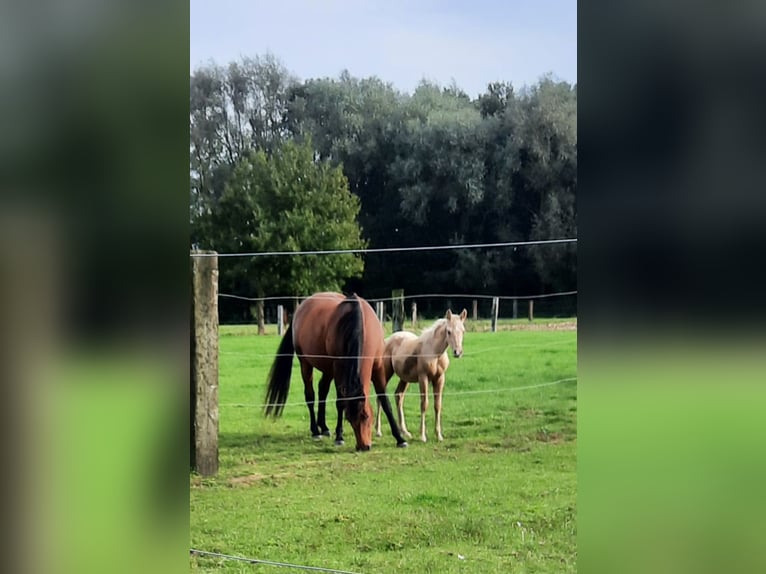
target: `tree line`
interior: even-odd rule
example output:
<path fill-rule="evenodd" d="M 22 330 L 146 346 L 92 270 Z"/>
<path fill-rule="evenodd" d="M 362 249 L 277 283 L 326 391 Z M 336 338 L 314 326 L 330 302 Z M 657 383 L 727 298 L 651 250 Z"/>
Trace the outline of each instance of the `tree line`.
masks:
<path fill-rule="evenodd" d="M 494 82 L 474 100 L 455 84 L 444 87 L 425 80 L 411 93 L 403 93 L 379 78 L 357 78 L 344 71 L 339 77 L 298 80 L 272 54 L 222 65 L 212 64 L 196 69 L 190 77 L 190 213 L 192 245 L 224 252 L 393 247 L 518 241 L 576 237 L 577 137 L 577 87 L 544 75 L 536 84 L 516 90 L 509 82 Z M 302 295 L 324 289 L 354 290 L 368 297 L 386 297 L 394 287 L 409 293 L 462 293 L 520 295 L 576 289 L 576 243 L 528 247 L 353 255 L 227 259 L 221 263 L 220 291 L 250 296 Z M 249 310 L 235 305 L 221 305 L 222 320 L 242 318 Z"/>

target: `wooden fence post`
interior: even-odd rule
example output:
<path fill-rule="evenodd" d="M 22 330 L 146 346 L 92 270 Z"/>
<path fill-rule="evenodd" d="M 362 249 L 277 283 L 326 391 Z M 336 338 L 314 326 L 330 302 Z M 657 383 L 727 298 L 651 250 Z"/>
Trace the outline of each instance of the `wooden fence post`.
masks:
<path fill-rule="evenodd" d="M 530 299 L 529 302 L 529 321 L 533 321 L 533 316 L 534 300 Z"/>
<path fill-rule="evenodd" d="M 472 305 L 472 313 L 473 319 L 475 322 L 478 318 L 478 302 L 477 300 L 473 300 Z"/>
<path fill-rule="evenodd" d="M 385 316 L 384 303 L 383 301 L 377 301 L 375 306 L 376 310 L 376 314 L 381 324 L 383 324 L 385 320 Z"/>
<path fill-rule="evenodd" d="M 414 329 L 416 328 L 417 318 L 417 303 L 413 301 L 412 306 L 412 328 Z"/>
<path fill-rule="evenodd" d="M 514 320 L 518 318 L 518 299 L 513 298 L 513 314 L 512 316 Z"/>
<path fill-rule="evenodd" d="M 401 289 L 392 290 L 392 328 L 393 332 L 399 331 L 403 329 L 404 317 L 404 291 Z"/>
<path fill-rule="evenodd" d="M 216 474 L 218 470 L 218 323 L 218 272 L 217 257 L 213 251 L 196 251 L 192 254 L 214 254 L 201 257 L 192 257 L 192 290 L 191 339 L 190 343 L 191 359 L 191 465 L 200 475 L 207 476 Z"/>
<path fill-rule="evenodd" d="M 284 334 L 284 305 L 278 305 L 277 310 L 278 335 L 281 336 Z"/>
<path fill-rule="evenodd" d="M 497 322 L 499 310 L 499 297 L 493 297 L 492 301 L 491 320 L 491 331 L 496 333 L 497 329 Z"/>

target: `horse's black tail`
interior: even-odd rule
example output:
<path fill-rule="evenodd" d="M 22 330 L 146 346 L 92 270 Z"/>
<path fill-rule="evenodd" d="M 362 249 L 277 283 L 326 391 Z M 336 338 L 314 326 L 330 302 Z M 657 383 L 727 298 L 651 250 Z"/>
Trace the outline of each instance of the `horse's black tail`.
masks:
<path fill-rule="evenodd" d="M 363 346 L 363 314 L 361 306 L 363 303 L 354 293 L 341 303 L 339 307 L 344 307 L 345 311 L 339 320 L 338 327 L 340 338 L 342 342 L 341 351 L 340 367 L 336 381 L 341 387 L 343 396 L 347 398 L 363 396 L 363 386 L 360 374 L 360 357 Z M 347 415 L 350 420 L 355 417 L 358 401 L 350 401 L 347 405 Z"/>
<path fill-rule="evenodd" d="M 280 344 L 274 361 L 268 376 L 268 387 L 264 412 L 266 416 L 271 415 L 276 418 L 281 415 L 288 395 L 293 361 L 294 347 L 292 335 L 292 324 L 287 330 Z"/>

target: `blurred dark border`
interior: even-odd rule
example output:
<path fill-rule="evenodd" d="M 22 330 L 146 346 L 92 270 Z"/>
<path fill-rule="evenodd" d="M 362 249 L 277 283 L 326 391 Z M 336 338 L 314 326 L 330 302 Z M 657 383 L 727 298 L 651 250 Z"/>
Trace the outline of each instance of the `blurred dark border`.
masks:
<path fill-rule="evenodd" d="M 763 532 L 765 512 L 760 486 L 766 478 L 766 460 L 760 455 L 766 404 L 764 344 L 766 211 L 766 7 L 763 3 L 667 2 L 651 1 L 578 3 L 578 120 L 579 124 L 578 263 L 578 570 L 585 572 L 752 572 L 766 569 L 766 555 L 754 532 Z"/>
<path fill-rule="evenodd" d="M 3 552 L 12 572 L 186 571 L 188 567 L 188 285 L 188 117 L 189 5 L 177 2 L 86 1 L 6 3 L 0 9 L 0 274 L 3 319 L 0 338 L 5 391 L 3 427 L 7 508 Z"/>
<path fill-rule="evenodd" d="M 602 2 L 580 3 L 578 12 L 579 180 L 580 274 L 583 314 L 582 327 L 595 336 L 603 330 L 622 332 L 626 326 L 652 330 L 656 322 L 713 334 L 722 329 L 756 331 L 765 311 L 763 249 L 766 244 L 766 162 L 766 73 L 766 9 L 757 3 L 720 4 L 712 2 Z"/>

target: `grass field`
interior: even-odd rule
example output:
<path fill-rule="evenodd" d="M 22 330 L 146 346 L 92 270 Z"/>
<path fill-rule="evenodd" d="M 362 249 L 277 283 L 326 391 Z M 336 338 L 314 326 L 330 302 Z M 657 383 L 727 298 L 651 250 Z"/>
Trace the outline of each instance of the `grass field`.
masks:
<path fill-rule="evenodd" d="M 535 321 L 536 329 L 510 328 L 492 334 L 476 328 L 464 336 L 464 358 L 453 359 L 447 373 L 443 411 L 444 443 L 434 442 L 432 404 L 427 415 L 428 443 L 413 439 L 408 449 L 397 449 L 385 421 L 383 438 L 375 438 L 371 452 L 354 453 L 353 432 L 345 422 L 347 445 L 335 448 L 331 439 L 311 440 L 299 369 L 294 369 L 288 405 L 281 420 L 264 420 L 260 408 L 265 394 L 265 380 L 279 341 L 278 336 L 254 336 L 252 326 L 221 327 L 220 339 L 220 473 L 213 479 L 190 475 L 190 544 L 192 548 L 259 559 L 365 573 L 574 572 L 576 568 L 576 380 L 545 386 L 534 386 L 576 376 L 576 330 L 545 327 L 546 320 Z M 191 570 L 197 572 L 259 572 L 292 570 L 208 557 L 191 556 Z M 419 404 L 416 384 L 408 391 L 405 408 L 410 430 L 418 428 Z M 335 406 L 328 408 L 329 427 L 334 427 Z"/>

